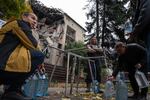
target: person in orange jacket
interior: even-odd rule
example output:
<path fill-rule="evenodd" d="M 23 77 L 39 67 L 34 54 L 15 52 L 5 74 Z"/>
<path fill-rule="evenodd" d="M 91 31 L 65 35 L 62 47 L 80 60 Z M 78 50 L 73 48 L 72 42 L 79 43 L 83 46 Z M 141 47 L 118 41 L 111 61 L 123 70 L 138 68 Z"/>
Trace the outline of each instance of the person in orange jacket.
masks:
<path fill-rule="evenodd" d="M 38 46 L 38 42 L 37 41 L 32 34 L 32 29 L 35 29 L 37 25 L 37 17 L 34 13 L 26 12 L 22 14 L 22 19 L 14 20 L 12 20 L 6 23 L 0 30 L 0 83 L 8 87 L 9 88 L 5 89 L 4 93 L 2 96 L 1 100 L 5 99 L 16 100 L 31 100 L 33 99 L 24 95 L 21 89 L 23 84 L 24 84 L 26 79 L 32 74 L 34 73 L 37 68 L 43 66 L 44 56 L 44 55 L 41 51 Z"/>

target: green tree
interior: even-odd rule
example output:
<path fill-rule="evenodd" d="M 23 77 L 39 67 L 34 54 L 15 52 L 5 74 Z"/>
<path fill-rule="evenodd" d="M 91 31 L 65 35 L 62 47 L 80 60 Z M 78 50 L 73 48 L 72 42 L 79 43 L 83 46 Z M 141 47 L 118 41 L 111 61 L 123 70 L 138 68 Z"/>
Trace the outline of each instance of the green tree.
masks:
<path fill-rule="evenodd" d="M 80 41 L 75 42 L 77 41 L 73 42 L 71 42 L 66 45 L 65 48 L 66 51 L 72 52 L 81 56 L 86 57 L 87 55 L 87 53 L 86 48 L 84 42 Z M 76 67 L 77 66 L 75 70 L 75 73 L 76 75 L 80 73 L 78 73 L 79 71 L 79 65 L 81 69 L 84 69 L 87 65 L 87 60 L 83 59 L 77 57 L 76 65 L 77 63 Z M 74 58 L 76 57 L 72 56 L 70 58 L 70 66 L 73 66 L 74 62 Z M 67 59 L 66 57 L 65 59 Z"/>
<path fill-rule="evenodd" d="M 31 11 L 29 4 L 28 6 L 26 0 L 0 0 L 0 12 L 3 13 L 3 19 L 8 19 L 12 17 L 19 18 L 21 13 L 25 11 L 29 11 L 30 10 Z"/>
<path fill-rule="evenodd" d="M 104 39 L 104 44 L 111 44 L 115 42 L 116 41 L 114 37 L 115 34 L 117 38 L 118 39 L 122 41 L 126 41 L 124 34 L 124 24 L 129 17 L 130 19 L 133 15 L 133 9 L 135 9 L 135 3 L 133 2 L 134 0 L 102 0 L 98 0 L 98 2 L 95 1 L 97 0 L 88 0 L 89 3 L 87 4 L 85 8 L 90 10 L 89 11 L 87 14 L 87 18 L 88 18 L 91 20 L 86 22 L 86 26 L 87 30 L 90 34 L 91 35 L 87 35 L 89 36 L 87 37 L 92 36 L 91 34 L 95 34 L 96 32 L 96 19 L 97 21 L 96 14 L 96 3 L 98 3 L 99 7 L 98 6 L 99 13 L 98 11 L 99 17 L 99 24 L 100 22 L 99 29 L 99 39 Z M 125 8 L 125 4 L 126 4 L 130 1 L 132 5 L 127 8 Z M 101 34 L 104 33 L 103 35 Z"/>
<path fill-rule="evenodd" d="M 65 50 L 69 51 L 82 56 L 86 56 L 86 53 L 85 46 L 84 42 L 80 41 L 76 42 L 75 40 L 75 42 L 71 42 L 69 43 L 65 46 Z"/>

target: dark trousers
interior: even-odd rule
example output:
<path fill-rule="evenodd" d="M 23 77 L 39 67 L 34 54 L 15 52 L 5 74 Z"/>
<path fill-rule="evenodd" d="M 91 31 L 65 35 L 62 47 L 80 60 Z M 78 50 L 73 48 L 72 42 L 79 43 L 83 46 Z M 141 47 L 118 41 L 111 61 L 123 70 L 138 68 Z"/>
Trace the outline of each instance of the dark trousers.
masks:
<path fill-rule="evenodd" d="M 136 80 L 134 74 L 135 76 L 135 71 L 133 70 L 132 72 L 131 69 L 128 75 L 132 89 L 133 89 L 134 94 L 138 95 L 141 94 L 142 96 L 146 96 L 148 91 L 148 87 L 144 88 L 141 89 L 141 92 L 139 92 L 139 87 Z M 143 71 L 141 72 L 145 72 L 143 73 L 147 76 L 146 72 Z"/>
<path fill-rule="evenodd" d="M 0 70 L 0 84 L 3 84 L 9 86 L 8 91 L 18 91 L 16 90 L 21 89 L 22 85 L 24 84 L 26 79 L 33 74 L 38 67 L 37 66 L 43 63 L 44 59 L 44 55 L 42 53 L 38 52 L 34 52 L 34 54 L 32 51 L 31 60 L 31 64 L 32 68 L 31 66 L 31 71 L 26 73 L 18 72 L 11 72 Z"/>
<path fill-rule="evenodd" d="M 34 72 L 25 73 L 11 72 L 4 71 L 0 70 L 0 83 L 9 87 L 8 90 L 9 91 L 16 91 L 20 90 L 22 86 L 25 82 L 25 80 Z"/>

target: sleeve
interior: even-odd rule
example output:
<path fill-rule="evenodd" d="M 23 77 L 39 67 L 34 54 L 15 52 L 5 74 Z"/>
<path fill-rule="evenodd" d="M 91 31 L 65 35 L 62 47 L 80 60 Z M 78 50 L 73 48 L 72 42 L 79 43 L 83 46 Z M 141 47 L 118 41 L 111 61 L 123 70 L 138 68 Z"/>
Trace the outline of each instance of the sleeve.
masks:
<path fill-rule="evenodd" d="M 115 77 L 116 77 L 119 71 L 118 67 L 117 69 L 118 65 L 113 71 L 112 76 Z"/>
<path fill-rule="evenodd" d="M 120 56 L 118 59 L 118 63 L 116 67 L 115 67 L 113 71 L 112 76 L 116 77 L 118 73 L 121 69 L 121 65 L 122 65 Z"/>
<path fill-rule="evenodd" d="M 21 42 L 26 48 L 31 49 L 37 49 L 34 45 L 31 40 L 22 29 L 19 25 L 17 21 L 16 20 L 16 24 L 15 22 L 12 30 L 14 34 L 15 33 L 20 40 Z M 33 35 L 32 37 L 34 38 Z"/>
<path fill-rule="evenodd" d="M 88 44 L 86 45 L 88 52 L 90 52 L 94 50 L 91 46 L 92 45 Z"/>
<path fill-rule="evenodd" d="M 139 63 L 144 66 L 145 64 L 146 66 L 147 60 L 147 54 L 146 49 L 142 47 L 137 47 L 139 48 L 138 51 L 139 56 L 140 60 Z"/>

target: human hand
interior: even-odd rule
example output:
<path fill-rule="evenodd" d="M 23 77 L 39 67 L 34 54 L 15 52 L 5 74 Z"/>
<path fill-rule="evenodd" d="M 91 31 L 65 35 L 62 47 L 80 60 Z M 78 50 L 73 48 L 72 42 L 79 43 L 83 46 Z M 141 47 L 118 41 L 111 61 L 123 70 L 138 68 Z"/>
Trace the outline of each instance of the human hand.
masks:
<path fill-rule="evenodd" d="M 96 50 L 92 49 L 87 50 L 92 53 L 96 52 Z"/>
<path fill-rule="evenodd" d="M 45 69 L 44 64 L 42 64 L 38 66 L 39 71 L 43 73 L 45 73 Z"/>
<path fill-rule="evenodd" d="M 88 45 L 87 46 L 88 53 L 89 52 L 93 53 L 97 51 L 92 48 L 90 47 L 92 46 Z"/>
<path fill-rule="evenodd" d="M 92 53 L 93 51 L 93 53 L 97 51 L 95 50 L 91 50 Z"/>
<path fill-rule="evenodd" d="M 129 37 L 128 40 L 129 41 L 133 41 L 134 39 L 133 33 L 132 32 L 125 34 L 125 35 Z"/>
<path fill-rule="evenodd" d="M 134 66 L 139 69 L 143 66 L 139 63 Z"/>
<path fill-rule="evenodd" d="M 95 51 L 102 52 L 103 52 L 102 48 L 95 48 Z"/>
<path fill-rule="evenodd" d="M 113 76 L 108 76 L 107 80 L 111 80 L 111 81 L 115 80 L 115 77 Z"/>
<path fill-rule="evenodd" d="M 128 42 L 137 42 L 138 41 L 137 34 L 135 34 L 131 32 L 132 33 L 126 33 L 129 35 Z"/>
<path fill-rule="evenodd" d="M 124 34 L 127 36 L 132 36 L 134 34 L 131 32 Z"/>

